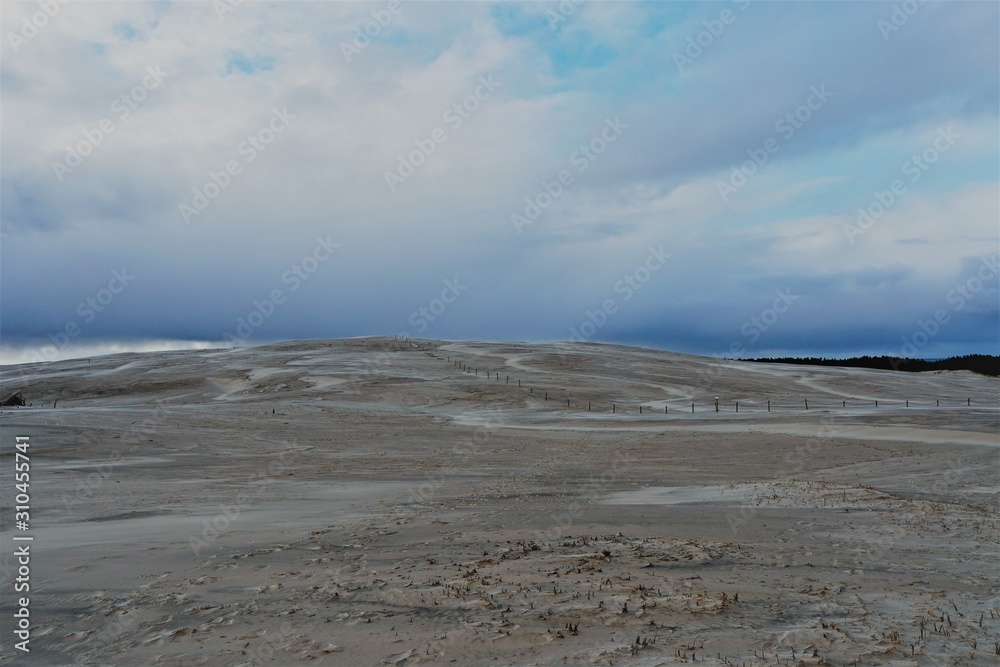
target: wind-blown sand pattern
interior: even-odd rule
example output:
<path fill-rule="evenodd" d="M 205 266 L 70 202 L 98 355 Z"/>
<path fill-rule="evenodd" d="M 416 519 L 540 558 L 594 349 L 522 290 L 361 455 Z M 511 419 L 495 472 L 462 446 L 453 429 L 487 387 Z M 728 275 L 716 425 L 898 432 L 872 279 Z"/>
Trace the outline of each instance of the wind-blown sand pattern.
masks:
<path fill-rule="evenodd" d="M 998 380 L 965 372 L 911 373 L 742 363 L 608 345 L 459 343 L 365 339 L 277 344 L 250 349 L 115 356 L 6 369 L 2 393 L 22 388 L 32 407 L 2 410 L 4 467 L 15 435 L 32 436 L 33 650 L 21 665 L 675 665 L 997 665 L 1000 660 Z M 2 544 L 11 544 L 12 489 L 4 488 Z M 16 566 L 5 550 L 2 586 L 9 592 Z M 5 640 L 0 663 L 13 663 L 14 651 Z M 9 620 L 14 602 L 5 594 L 0 612 Z"/>

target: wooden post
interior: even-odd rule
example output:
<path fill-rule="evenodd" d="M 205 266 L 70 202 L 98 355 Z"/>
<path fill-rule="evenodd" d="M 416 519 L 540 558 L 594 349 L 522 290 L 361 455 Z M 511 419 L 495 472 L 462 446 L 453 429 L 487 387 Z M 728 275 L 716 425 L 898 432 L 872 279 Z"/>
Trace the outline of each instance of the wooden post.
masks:
<path fill-rule="evenodd" d="M 640 404 L 639 409 L 639 413 L 641 416 L 642 412 L 642 407 Z"/>
<path fill-rule="evenodd" d="M 842 407 L 846 408 L 846 400 L 843 400 L 842 403 Z"/>
<path fill-rule="evenodd" d="M 936 401 L 936 406 L 939 407 L 940 405 L 940 401 L 938 398 Z"/>
<path fill-rule="evenodd" d="M 509 376 L 510 375 L 506 376 L 506 383 L 509 383 Z"/>
<path fill-rule="evenodd" d="M 520 389 L 521 385 L 521 381 L 519 380 L 518 380 L 518 386 Z"/>
<path fill-rule="evenodd" d="M 695 409 L 695 405 L 696 404 L 692 403 L 691 408 L 692 415 L 694 413 Z"/>
<path fill-rule="evenodd" d="M 967 398 L 967 406 L 971 406 L 971 398 Z"/>
<path fill-rule="evenodd" d="M 906 401 L 906 407 L 908 407 L 908 398 Z"/>
<path fill-rule="evenodd" d="M 665 405 L 665 414 L 668 414 L 668 406 Z"/>
<path fill-rule="evenodd" d="M 738 413 L 739 411 L 739 404 L 737 400 L 735 403 L 736 412 Z"/>
<path fill-rule="evenodd" d="M 588 402 L 588 411 L 591 411 L 591 402 Z"/>
<path fill-rule="evenodd" d="M 548 399 L 547 392 L 545 392 L 544 396 L 544 400 L 547 401 Z"/>
<path fill-rule="evenodd" d="M 808 410 L 808 399 L 804 399 L 805 403 L 805 409 Z"/>
<path fill-rule="evenodd" d="M 570 399 L 567 399 L 567 406 L 569 409 L 570 405 Z"/>
<path fill-rule="evenodd" d="M 771 410 L 770 400 L 768 400 L 767 403 L 767 411 L 770 412 Z"/>
<path fill-rule="evenodd" d="M 878 401 L 876 398 L 875 403 L 875 407 L 878 407 Z"/>
<path fill-rule="evenodd" d="M 613 414 L 616 413 L 616 406 L 613 402 Z"/>

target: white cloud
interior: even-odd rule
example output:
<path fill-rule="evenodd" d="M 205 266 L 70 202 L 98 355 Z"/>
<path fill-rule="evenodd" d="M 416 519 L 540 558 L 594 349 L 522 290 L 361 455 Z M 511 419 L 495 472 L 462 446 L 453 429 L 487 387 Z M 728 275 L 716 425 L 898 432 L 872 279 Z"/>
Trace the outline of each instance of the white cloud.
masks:
<path fill-rule="evenodd" d="M 750 7 L 684 78 L 678 74 L 670 55 L 715 9 L 585 1 L 556 33 L 548 29 L 545 4 L 408 3 L 350 63 L 340 49 L 382 4 L 244 2 L 220 22 L 211 3 L 142 3 L 67 4 L 45 29 L 15 53 L 7 40 L 3 47 L 3 291 L 5 336 L 24 336 L 58 327 L 106 269 L 121 262 L 148 267 L 149 281 L 91 334 L 213 338 L 323 232 L 349 249 L 275 324 L 292 335 L 357 333 L 348 326 L 376 328 L 411 310 L 430 286 L 457 272 L 481 288 L 463 307 L 468 327 L 496 311 L 534 310 L 527 325 L 537 334 L 565 331 L 558 310 L 535 303 L 586 304 L 651 244 L 669 243 L 685 298 L 711 303 L 753 298 L 771 276 L 825 277 L 902 266 L 913 274 L 897 281 L 900 293 L 950 279 L 965 258 L 996 241 L 996 151 L 996 108 L 985 101 L 997 78 L 994 60 L 971 67 L 965 54 L 997 51 L 996 40 L 974 24 L 969 37 L 927 36 L 934 48 L 918 43 L 932 28 L 915 21 L 889 51 L 873 24 L 877 9 L 866 5 Z M 964 139 L 876 225 L 851 246 L 841 229 L 872 191 L 889 183 L 910 150 L 924 145 L 944 122 L 959 127 Z M 723 204 L 715 183 L 771 133 L 776 119 L 800 103 L 810 84 L 828 81 L 836 96 L 739 193 Z M 618 114 L 630 127 L 522 236 L 514 232 L 509 216 L 568 164 L 570 155 Z M 242 172 L 187 226 L 177 209 L 232 159 Z M 51 165 L 106 116 L 116 128 L 60 183 Z M 393 193 L 384 174 L 438 127 L 449 137 Z M 142 81 L 148 66 L 160 66 L 168 75 L 124 120 L 113 116 L 110 104 Z M 242 141 L 266 127 L 274 108 L 296 116 L 251 162 L 238 152 Z M 501 84 L 457 129 L 443 120 L 442 112 L 473 94 L 484 74 Z M 869 66 L 881 58 L 930 75 L 904 80 Z M 650 288 L 648 318 L 676 298 L 665 286 Z M 17 25 L 27 5 L 3 3 L 4 26 Z M 298 314 L 321 302 L 346 316 Z M 250 74 L 230 66 L 241 57 L 260 67 Z M 599 68 L 587 60 L 602 48 Z M 843 41 L 859 30 L 849 53 Z"/>

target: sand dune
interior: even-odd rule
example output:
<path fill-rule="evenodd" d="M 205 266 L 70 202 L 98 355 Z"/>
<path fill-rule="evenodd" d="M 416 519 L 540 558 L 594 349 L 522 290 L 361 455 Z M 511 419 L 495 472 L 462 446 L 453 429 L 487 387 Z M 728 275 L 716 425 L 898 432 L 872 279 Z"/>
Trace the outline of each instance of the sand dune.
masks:
<path fill-rule="evenodd" d="M 284 343 L 245 349 L 119 355 L 3 369 L 2 394 L 22 390 L 31 407 L 1 411 L 4 469 L 10 469 L 14 436 L 30 435 L 32 447 L 32 652 L 23 656 L 4 643 L 0 664 L 78 665 L 670 665 L 996 665 L 1000 659 L 999 380 L 967 373 L 904 373 L 733 362 L 614 345 L 453 342 L 365 338 Z M 3 488 L 2 585 L 12 591 L 13 488 Z M 5 594 L 0 611 L 9 624 L 15 603 Z"/>

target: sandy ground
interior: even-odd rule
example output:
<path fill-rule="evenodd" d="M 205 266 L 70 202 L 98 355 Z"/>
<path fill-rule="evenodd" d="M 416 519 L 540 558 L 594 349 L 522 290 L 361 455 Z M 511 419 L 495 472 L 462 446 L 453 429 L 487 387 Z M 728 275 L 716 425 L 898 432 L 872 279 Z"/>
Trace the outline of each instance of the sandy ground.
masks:
<path fill-rule="evenodd" d="M 21 388 L 33 406 L 0 413 L 3 477 L 0 543 L 2 665 L 668 665 L 692 662 L 720 665 L 1000 665 L 999 381 L 965 372 L 916 374 L 730 362 L 633 348 L 587 344 L 457 343 L 368 339 L 277 344 L 250 349 L 124 355 L 4 368 L 0 394 Z M 14 436 L 31 437 L 31 653 L 13 649 Z"/>

